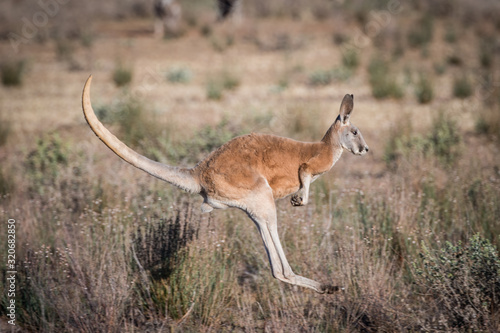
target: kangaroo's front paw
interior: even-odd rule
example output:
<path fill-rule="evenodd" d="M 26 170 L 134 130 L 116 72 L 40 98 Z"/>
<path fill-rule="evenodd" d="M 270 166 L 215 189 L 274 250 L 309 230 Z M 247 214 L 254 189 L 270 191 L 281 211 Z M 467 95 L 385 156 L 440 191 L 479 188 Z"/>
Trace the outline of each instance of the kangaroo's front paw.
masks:
<path fill-rule="evenodd" d="M 291 197 L 291 202 L 292 206 L 302 206 L 304 205 L 302 197 L 296 194 Z"/>

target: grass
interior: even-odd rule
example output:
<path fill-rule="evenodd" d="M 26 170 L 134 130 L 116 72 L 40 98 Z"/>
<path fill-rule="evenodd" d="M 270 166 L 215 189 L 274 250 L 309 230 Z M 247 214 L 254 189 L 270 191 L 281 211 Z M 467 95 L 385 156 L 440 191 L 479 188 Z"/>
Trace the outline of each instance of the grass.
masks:
<path fill-rule="evenodd" d="M 18 231 L 20 238 L 17 282 L 23 286 L 18 295 L 19 322 L 23 327 L 41 330 L 128 331 L 152 327 L 188 331 L 204 329 L 261 330 L 270 326 L 288 331 L 341 330 L 375 330 L 390 331 L 422 329 L 434 325 L 439 315 L 441 329 L 456 330 L 464 327 L 481 330 L 498 326 L 498 302 L 488 293 L 499 277 L 496 269 L 500 211 L 496 203 L 500 200 L 498 184 L 480 173 L 494 174 L 476 166 L 488 161 L 470 157 L 478 153 L 473 149 L 453 156 L 458 126 L 449 117 L 439 116 L 412 146 L 403 137 L 414 137 L 410 125 L 401 125 L 396 148 L 402 150 L 396 160 L 400 165 L 386 179 L 388 187 L 369 186 L 354 182 L 350 187 L 327 186 L 328 174 L 312 186 L 314 200 L 304 209 L 292 208 L 287 200 L 277 202 L 281 239 L 295 271 L 322 281 L 332 281 L 346 287 L 346 291 L 332 296 L 319 296 L 309 291 L 290 287 L 273 279 L 257 231 L 245 215 L 235 209 L 203 215 L 198 211 L 199 201 L 148 177 L 134 175 L 126 181 L 114 181 L 112 174 L 119 171 L 121 179 L 132 170 L 112 155 L 102 177 L 96 175 L 86 157 L 90 153 L 86 145 L 62 144 L 59 134 L 41 138 L 26 158 L 30 162 L 22 166 L 26 179 L 37 179 L 40 170 L 45 175 L 44 190 L 30 192 L 31 201 L 40 203 L 16 213 L 16 219 L 25 221 Z M 186 146 L 187 155 L 210 151 L 238 133 L 232 132 L 230 123 L 224 121 L 215 127 L 205 126 Z M 457 306 L 453 283 L 448 283 L 450 269 L 476 274 L 459 281 L 460 292 L 476 296 L 480 306 L 473 317 L 466 297 Z M 25 178 L 15 178 L 8 203 L 2 200 L 5 210 L 0 211 L 0 218 L 5 219 L 26 197 L 26 192 L 14 190 L 24 188 Z M 319 131 L 304 122 L 304 112 L 297 110 L 288 115 L 290 136 Z M 440 266 L 442 247 L 451 259 L 461 248 L 467 254 L 459 266 Z M 445 169 L 450 177 L 440 178 Z"/>
<path fill-rule="evenodd" d="M 439 307 L 441 302 L 455 299 L 443 291 L 434 298 L 425 289 L 440 291 L 436 282 L 429 282 L 421 272 L 425 261 L 432 260 L 441 243 L 459 244 L 470 228 L 490 236 L 500 231 L 497 223 L 500 213 L 493 203 L 500 199 L 496 185 L 472 176 L 476 171 L 472 167 L 457 174 L 462 181 L 457 183 L 452 178 L 442 187 L 428 178 L 415 183 L 409 178 L 384 195 L 377 195 L 377 189 L 364 188 L 367 192 L 331 189 L 302 212 L 292 208 L 285 200 L 278 203 L 281 234 L 286 251 L 296 271 L 327 281 L 332 279 L 345 286 L 347 291 L 332 297 L 320 297 L 304 290 L 297 290 L 273 280 L 255 228 L 245 216 L 234 210 L 208 215 L 198 214 L 198 201 L 156 183 L 149 178 L 141 180 L 125 202 L 120 197 L 131 188 L 125 184 L 110 184 L 102 178 L 99 191 L 97 182 L 80 175 L 79 183 L 89 181 L 89 191 L 86 196 L 75 195 L 83 186 L 73 187 L 73 200 L 77 200 L 80 208 L 70 210 L 64 203 L 54 203 L 49 213 L 41 206 L 18 216 L 32 227 L 29 243 L 19 247 L 18 283 L 24 287 L 19 293 L 19 320 L 22 326 L 46 330 L 113 331 L 144 327 L 154 319 L 156 327 L 168 327 L 173 330 L 222 329 L 228 325 L 239 330 L 250 328 L 258 330 L 268 325 L 288 330 L 322 328 L 326 330 L 386 330 L 413 329 L 432 324 L 436 307 L 450 329 L 461 327 L 452 309 Z M 480 323 L 497 318 L 498 308 L 492 300 L 471 327 L 484 328 Z M 480 279 L 487 289 L 495 279 L 494 267 L 486 260 L 480 262 L 490 275 L 490 280 Z M 71 176 L 62 170 L 53 184 L 64 184 Z M 483 255 L 497 256 L 493 245 L 484 245 Z M 45 194 L 50 199 L 61 189 L 55 188 Z M 73 151 L 68 158 L 84 163 Z M 35 216 L 46 216 L 39 224 L 33 224 Z M 417 291 L 427 302 L 416 302 Z M 427 258 L 423 262 L 418 253 L 425 253 Z M 19 199 L 18 194 L 12 198 L 14 206 Z M 416 263 L 418 270 L 413 273 L 412 262 Z M 164 200 L 173 208 L 165 210 Z M 478 284 L 464 281 L 471 288 Z M 421 239 L 426 241 L 426 248 L 420 245 Z M 78 220 L 76 225 L 64 221 Z M 397 198 L 398 208 L 391 204 Z M 471 258 L 482 259 L 471 252 Z M 449 202 L 450 195 L 457 202 Z"/>
<path fill-rule="evenodd" d="M 499 69 L 494 57 L 488 67 L 481 66 L 479 43 L 482 28 L 491 29 L 488 15 L 453 42 L 453 49 L 462 50 L 459 67 L 431 56 L 447 42 L 438 37 L 420 47 L 428 50 L 430 58 L 422 59 L 419 50 L 405 50 L 389 63 L 395 45 L 390 37 L 385 39 L 385 47 L 365 43 L 358 49 L 359 65 L 351 70 L 342 64 L 342 53 L 330 43 L 333 29 L 354 44 L 365 41 L 356 33 L 377 22 L 367 6 L 351 2 L 335 4 L 335 15 L 345 15 L 349 30 L 331 20 L 317 21 L 304 0 L 295 4 L 295 20 L 286 17 L 291 11 L 286 1 L 263 1 L 247 2 L 249 21 L 233 31 L 236 43 L 221 54 L 199 32 L 205 21 L 213 19 L 213 5 L 197 0 L 201 8 L 195 26 L 179 39 L 165 43 L 149 39 L 150 20 L 105 20 L 108 10 L 100 14 L 99 33 L 111 30 L 107 38 L 95 38 L 91 52 L 95 60 L 95 109 L 108 128 L 131 147 L 157 160 L 178 166 L 192 166 L 216 147 L 233 137 L 254 130 L 305 140 L 319 140 L 338 113 L 339 99 L 346 93 L 357 95 L 352 121 L 358 125 L 371 149 L 364 158 L 345 153 L 334 167 L 311 185 L 311 201 L 306 207 L 292 207 L 287 199 L 277 201 L 278 231 L 288 260 L 296 273 L 324 282 L 342 285 L 346 290 L 333 295 L 321 295 L 274 280 L 258 231 L 246 215 L 235 209 L 200 213 L 200 198 L 182 192 L 122 162 L 89 131 L 77 106 L 85 73 L 67 72 L 67 67 L 55 62 L 53 45 L 22 44 L 23 54 L 34 63 L 21 89 L 0 89 L 1 112 L 0 135 L 7 137 L 0 145 L 0 221 L 16 218 L 17 294 L 17 326 L 27 331 L 42 332 L 491 332 L 500 331 L 498 292 L 498 247 L 500 243 L 500 162 L 498 154 L 498 95 L 493 85 L 477 87 L 477 98 L 463 100 L 445 91 L 462 72 L 471 73 L 481 67 L 494 74 Z M 161 77 L 135 97 L 135 80 L 151 79 L 151 71 L 178 63 L 196 71 L 196 78 L 181 84 L 167 84 Z M 125 40 L 136 65 L 129 89 L 116 89 L 108 81 L 119 49 Z M 434 63 L 443 64 L 439 76 L 433 73 L 407 82 L 413 88 L 432 89 L 432 105 L 419 104 L 419 95 L 394 96 L 391 91 L 404 91 L 407 83 L 399 82 L 398 70 L 419 68 L 427 74 Z M 303 40 L 301 48 L 287 47 L 278 52 L 264 52 L 254 44 L 254 36 L 271 41 L 274 32 Z M 405 13 L 392 15 L 390 31 L 400 31 L 404 38 L 413 27 Z M 320 67 L 332 80 L 320 89 L 309 86 L 309 74 Z M 218 82 L 220 102 L 206 102 L 208 79 Z M 436 34 L 456 19 L 463 11 L 458 9 L 455 16 L 433 18 Z M 226 80 L 222 67 L 236 57 L 242 66 Z M 0 330 L 4 329 L 7 297 L 2 291 L 0 298 Z M 287 88 L 281 94 L 268 91 L 284 75 Z M 283 70 L 283 52 L 300 71 Z M 212 36 L 224 36 L 223 27 L 225 23 L 210 26 Z M 379 100 L 370 95 L 375 87 L 391 92 Z M 261 15 L 268 15 L 265 20 L 250 16 L 259 5 Z M 78 61 L 88 50 L 75 48 L 74 57 Z M 372 10 L 389 10 L 387 3 L 380 2 Z M 6 277 L 6 261 L 0 261 L 0 275 Z M 427 8 L 412 3 L 422 18 Z M 171 83 L 180 83 L 185 73 L 178 73 Z M 273 44 L 294 46 L 286 38 Z M 333 4 L 314 0 L 316 8 Z M 0 223 L 0 234 L 6 235 L 6 223 Z M 369 61 L 376 51 L 381 62 Z M 6 279 L 0 279 L 0 291 L 6 288 Z M 351 16 L 356 15 L 365 23 L 359 25 Z M 156 50 L 169 56 L 158 58 Z"/>

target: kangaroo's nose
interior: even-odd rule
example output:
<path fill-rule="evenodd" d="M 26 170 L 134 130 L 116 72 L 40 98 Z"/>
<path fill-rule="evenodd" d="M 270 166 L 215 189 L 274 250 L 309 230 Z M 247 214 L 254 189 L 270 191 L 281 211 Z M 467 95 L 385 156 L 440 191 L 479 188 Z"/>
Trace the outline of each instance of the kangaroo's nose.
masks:
<path fill-rule="evenodd" d="M 364 148 L 367 153 L 369 151 L 369 147 L 366 145 Z"/>

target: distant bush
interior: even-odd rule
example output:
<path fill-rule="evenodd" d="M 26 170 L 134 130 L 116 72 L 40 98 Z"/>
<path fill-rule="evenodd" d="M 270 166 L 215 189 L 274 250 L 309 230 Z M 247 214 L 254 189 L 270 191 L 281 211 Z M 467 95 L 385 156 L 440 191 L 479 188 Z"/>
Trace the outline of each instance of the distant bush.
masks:
<path fill-rule="evenodd" d="M 220 100 L 223 96 L 224 90 L 233 90 L 237 88 L 240 84 L 240 79 L 233 74 L 227 71 L 222 71 L 216 75 L 209 78 L 206 85 L 206 94 L 208 99 L 215 100 Z"/>
<path fill-rule="evenodd" d="M 478 134 L 490 135 L 496 138 L 496 139 L 500 139 L 500 111 L 497 106 L 497 109 L 489 109 L 481 111 L 478 116 L 475 125 L 475 129 Z"/>
<path fill-rule="evenodd" d="M 446 64 L 444 63 L 435 63 L 433 67 L 434 68 L 434 72 L 438 75 L 443 75 L 445 72 L 447 68 Z"/>
<path fill-rule="evenodd" d="M 203 37 L 208 37 L 212 35 L 213 31 L 211 25 L 207 24 L 203 24 L 200 28 L 200 32 Z"/>
<path fill-rule="evenodd" d="M 444 165 L 452 165 L 460 155 L 461 151 L 461 137 L 457 123 L 453 118 L 447 117 L 443 112 L 439 112 L 433 121 L 431 131 L 427 137 L 428 145 L 428 150 L 432 152 Z"/>
<path fill-rule="evenodd" d="M 227 90 L 233 90 L 237 88 L 240 84 L 240 79 L 236 76 L 230 72 L 224 71 L 221 75 L 221 79 L 222 87 Z"/>
<path fill-rule="evenodd" d="M 359 56 L 356 50 L 354 49 L 346 49 L 342 54 L 342 63 L 345 67 L 350 69 L 352 70 L 356 69 L 359 65 L 360 63 Z"/>
<path fill-rule="evenodd" d="M 6 200 L 2 197 L 9 195 L 13 191 L 14 187 L 14 183 L 11 176 L 10 178 L 8 174 L 7 174 L 1 166 L 0 169 L 0 198 L 2 198 L 2 200 Z"/>
<path fill-rule="evenodd" d="M 6 143 L 11 132 L 11 122 L 4 116 L 0 113 L 0 147 L 6 144 Z"/>
<path fill-rule="evenodd" d="M 453 85 L 453 96 L 459 98 L 463 99 L 469 97 L 473 94 L 473 88 L 469 78 L 466 74 L 462 74 L 462 75 L 454 78 Z"/>
<path fill-rule="evenodd" d="M 474 331 L 488 331 L 489 324 L 488 319 L 500 313 L 500 261 L 497 250 L 489 241 L 475 234 L 466 245 L 460 242 L 456 245 L 446 242 L 443 248 L 437 251 L 424 246 L 420 255 L 422 261 L 414 264 L 418 284 L 426 293 L 434 296 L 439 305 L 439 320 L 444 329 Z"/>
<path fill-rule="evenodd" d="M 158 128 L 151 116 L 147 111 L 143 103 L 139 100 L 132 97 L 127 97 L 115 107 L 111 118 L 113 122 L 119 125 L 121 136 L 125 142 L 134 146 L 141 146 L 148 143 L 150 139 L 154 138 L 158 132 Z"/>
<path fill-rule="evenodd" d="M 309 75 L 309 84 L 312 86 L 322 86 L 330 84 L 332 82 L 333 78 L 332 74 L 330 70 L 316 70 Z"/>
<path fill-rule="evenodd" d="M 479 62 L 483 68 L 491 68 L 493 62 L 493 58 L 495 53 L 494 49 L 495 41 L 491 38 L 485 38 L 479 42 Z"/>
<path fill-rule="evenodd" d="M 448 26 L 446 29 L 446 31 L 444 36 L 444 40 L 448 43 L 452 44 L 456 42 L 457 40 L 457 36 L 456 31 L 453 26 Z"/>
<path fill-rule="evenodd" d="M 424 135 L 415 135 L 411 133 L 411 123 L 402 123 L 397 125 L 393 131 L 388 142 L 386 144 L 384 154 L 384 159 L 389 166 L 393 166 L 401 157 L 409 158 L 412 154 L 422 154 L 425 156 L 433 156 L 439 160 L 444 166 L 452 166 L 453 164 L 460 155 L 462 150 L 461 137 L 456 121 L 446 116 L 440 111 L 433 121 L 430 131 Z"/>
<path fill-rule="evenodd" d="M 404 95 L 403 89 L 400 87 L 393 76 L 390 71 L 388 62 L 378 57 L 376 57 L 371 60 L 368 70 L 369 72 L 369 81 L 372 89 L 372 93 L 375 98 L 380 99 L 391 97 L 396 98 L 402 98 Z"/>
<path fill-rule="evenodd" d="M 169 70 L 168 71 L 166 75 L 167 80 L 172 83 L 189 83 L 192 77 L 192 73 L 189 69 L 183 68 L 173 68 Z"/>
<path fill-rule="evenodd" d="M 217 81 L 213 79 L 209 79 L 206 85 L 206 95 L 209 100 L 218 100 L 222 99 L 223 93 L 223 88 L 221 84 Z"/>
<path fill-rule="evenodd" d="M 16 61 L 11 61 L 5 62 L 0 65 L 2 85 L 6 86 L 18 86 L 22 85 L 26 64 L 25 60 L 18 60 Z"/>
<path fill-rule="evenodd" d="M 70 39 L 66 38 L 58 38 L 55 40 L 56 48 L 56 52 L 57 56 L 60 61 L 73 61 L 73 59 L 75 51 L 75 47 L 73 43 Z"/>
<path fill-rule="evenodd" d="M 417 99 L 419 103 L 424 104 L 431 102 L 434 97 L 434 92 L 432 84 L 427 76 L 423 74 L 421 74 L 417 83 L 415 92 Z"/>
<path fill-rule="evenodd" d="M 130 84 L 130 83 L 132 79 L 132 69 L 125 67 L 121 64 L 119 64 L 119 66 L 118 64 L 113 72 L 112 77 L 112 78 L 117 87 L 121 87 Z"/>
<path fill-rule="evenodd" d="M 228 35 L 220 37 L 214 36 L 210 37 L 210 42 L 214 50 L 221 53 L 231 46 L 234 45 L 234 36 L 228 34 Z"/>
<path fill-rule="evenodd" d="M 411 47 L 420 47 L 424 46 L 432 41 L 434 29 L 434 25 L 433 18 L 429 15 L 425 15 L 415 24 L 412 27 L 408 34 L 408 42 Z"/>
<path fill-rule="evenodd" d="M 459 67 L 463 65 L 463 60 L 460 56 L 460 55 L 457 54 L 453 54 L 449 56 L 448 55 L 447 62 L 450 65 Z"/>
<path fill-rule="evenodd" d="M 348 80 L 352 76 L 353 72 L 350 68 L 343 66 L 344 67 L 339 67 L 329 70 L 323 69 L 317 70 L 311 73 L 308 80 L 309 85 L 317 87 L 318 86 L 323 86 L 331 84 L 333 82 L 339 82 Z"/>
<path fill-rule="evenodd" d="M 57 133 L 55 134 L 46 135 L 38 139 L 36 147 L 27 155 L 26 164 L 27 175 L 30 180 L 30 190 L 43 194 L 44 187 L 53 185 L 60 172 L 60 167 L 67 165 L 69 157 L 69 148 L 63 142 Z"/>

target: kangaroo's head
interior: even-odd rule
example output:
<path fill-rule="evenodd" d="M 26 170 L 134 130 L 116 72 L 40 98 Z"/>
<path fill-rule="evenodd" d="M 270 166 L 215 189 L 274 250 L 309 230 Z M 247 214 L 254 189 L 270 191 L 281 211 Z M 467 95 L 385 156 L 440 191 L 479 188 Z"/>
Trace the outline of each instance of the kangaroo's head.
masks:
<path fill-rule="evenodd" d="M 336 131 L 338 135 L 338 139 L 341 146 L 345 149 L 356 155 L 363 155 L 368 152 L 369 148 L 364 139 L 359 129 L 350 122 L 350 115 L 353 109 L 353 94 L 347 94 L 343 99 L 340 109 L 340 113 L 336 121 Z"/>

